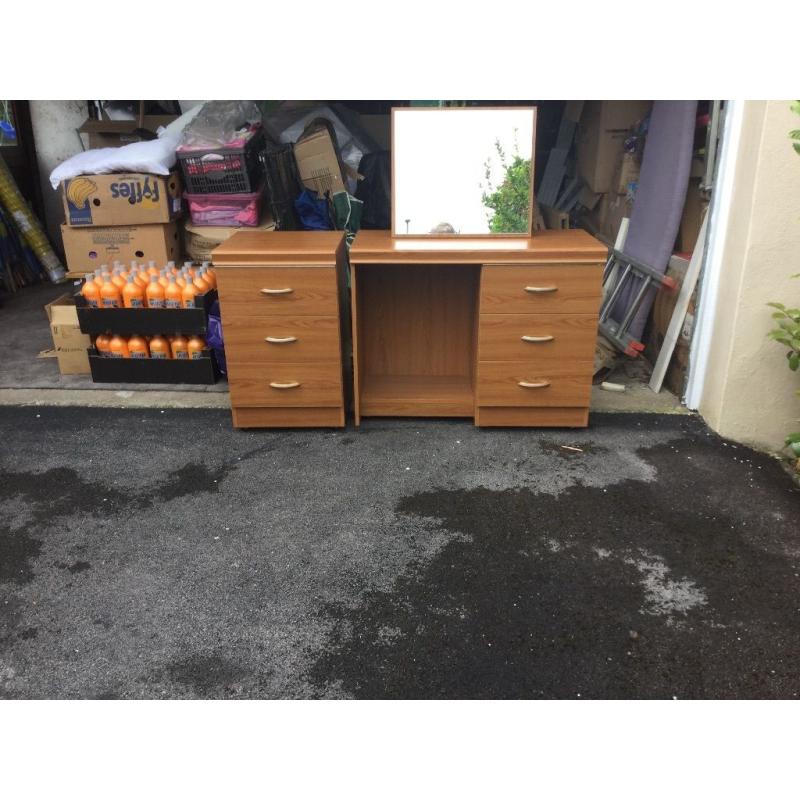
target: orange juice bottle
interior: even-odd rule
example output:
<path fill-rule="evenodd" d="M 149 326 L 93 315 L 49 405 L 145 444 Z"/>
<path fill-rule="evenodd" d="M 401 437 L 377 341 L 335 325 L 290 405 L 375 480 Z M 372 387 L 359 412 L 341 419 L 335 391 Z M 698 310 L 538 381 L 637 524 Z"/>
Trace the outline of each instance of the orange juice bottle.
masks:
<path fill-rule="evenodd" d="M 165 268 L 160 271 L 158 281 L 161 286 L 162 286 L 165 290 L 169 283 L 169 271 Z"/>
<path fill-rule="evenodd" d="M 196 308 L 195 299 L 198 292 L 192 281 L 188 281 L 182 289 L 182 302 L 184 308 Z"/>
<path fill-rule="evenodd" d="M 81 289 L 81 293 L 86 302 L 88 307 L 92 308 L 96 308 L 100 307 L 100 290 L 94 281 L 94 273 L 86 273 L 84 284 Z"/>
<path fill-rule="evenodd" d="M 124 307 L 129 308 L 145 308 L 145 303 L 144 290 L 135 280 L 133 273 L 128 275 L 127 282 L 124 287 L 122 292 Z"/>
<path fill-rule="evenodd" d="M 127 275 L 123 275 L 121 268 L 115 268 L 111 275 L 111 279 L 115 286 L 116 285 L 121 292 L 125 285 L 127 280 Z"/>
<path fill-rule="evenodd" d="M 149 276 L 144 268 L 140 266 L 133 273 L 135 282 L 145 290 L 149 282 Z"/>
<path fill-rule="evenodd" d="M 188 341 L 182 334 L 178 334 L 170 339 L 170 343 L 174 359 L 189 359 Z"/>
<path fill-rule="evenodd" d="M 134 333 L 128 340 L 128 347 L 131 358 L 148 358 L 150 354 L 148 344 L 145 338 Z"/>
<path fill-rule="evenodd" d="M 217 281 L 215 271 L 211 267 L 210 262 L 203 262 L 204 269 L 202 274 L 205 281 L 211 285 L 212 289 L 217 289 Z"/>
<path fill-rule="evenodd" d="M 167 339 L 161 335 L 156 335 L 151 338 L 149 344 L 150 357 L 153 359 L 167 359 L 172 358 L 172 355 L 170 345 Z"/>
<path fill-rule="evenodd" d="M 150 260 L 146 271 L 148 275 L 154 275 L 159 276 L 159 271 L 154 260 Z"/>
<path fill-rule="evenodd" d="M 211 286 L 204 278 L 202 274 L 199 273 L 194 276 L 193 282 L 199 294 L 204 294 L 211 290 Z"/>
<path fill-rule="evenodd" d="M 203 358 L 205 355 L 204 351 L 206 347 L 205 340 L 195 334 L 188 339 L 188 345 L 189 358 L 193 360 L 196 359 Z"/>
<path fill-rule="evenodd" d="M 122 307 L 122 298 L 120 290 L 115 283 L 113 283 L 110 275 L 105 274 L 103 285 L 100 290 L 100 295 L 103 308 L 118 308 Z"/>
<path fill-rule="evenodd" d="M 110 344 L 111 336 L 104 334 L 99 334 L 95 340 L 95 348 L 101 356 L 107 357 L 111 355 Z"/>
<path fill-rule="evenodd" d="M 93 280 L 99 289 L 103 284 L 103 271 L 108 269 L 104 264 L 103 266 L 96 269 L 95 268 Z"/>
<path fill-rule="evenodd" d="M 181 288 L 176 281 L 176 275 L 169 275 L 169 282 L 165 290 L 165 307 L 168 309 L 174 309 L 181 308 L 182 304 L 182 293 Z"/>
<path fill-rule="evenodd" d="M 111 338 L 109 344 L 110 356 L 116 358 L 130 358 L 130 353 L 126 339 L 118 334 L 114 334 Z"/>
<path fill-rule="evenodd" d="M 150 281 L 145 291 L 147 308 L 164 308 L 165 304 L 165 293 L 164 288 L 159 282 L 158 274 L 149 274 Z"/>
<path fill-rule="evenodd" d="M 183 265 L 183 271 L 188 272 L 193 278 L 195 271 L 194 265 L 192 261 L 185 261 Z"/>

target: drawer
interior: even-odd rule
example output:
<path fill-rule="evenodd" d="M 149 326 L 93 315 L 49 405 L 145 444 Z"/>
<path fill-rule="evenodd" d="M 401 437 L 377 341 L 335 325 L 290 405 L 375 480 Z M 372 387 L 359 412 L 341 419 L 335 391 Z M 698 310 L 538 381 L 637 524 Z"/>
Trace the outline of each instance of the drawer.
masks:
<path fill-rule="evenodd" d="M 517 406 L 544 407 L 556 406 L 571 407 L 589 406 L 593 360 L 571 362 L 567 364 L 536 364 L 532 362 L 479 362 L 478 367 L 476 405 L 481 406 L 496 406 L 513 407 Z"/>
<path fill-rule="evenodd" d="M 234 426 L 238 428 L 274 428 L 345 427 L 344 407 L 316 407 L 312 408 L 292 407 L 239 407 L 233 406 L 232 413 Z"/>
<path fill-rule="evenodd" d="M 220 302 L 225 320 L 239 316 L 286 315 L 338 316 L 336 271 L 332 266 L 316 267 L 219 268 L 217 272 Z"/>
<path fill-rule="evenodd" d="M 602 265 L 588 266 L 483 266 L 481 278 L 480 313 L 558 313 L 597 314 L 600 304 Z"/>
<path fill-rule="evenodd" d="M 234 316 L 230 318 L 226 316 L 224 322 L 224 334 L 227 359 L 231 362 L 273 363 L 340 362 L 340 319 L 335 316 L 324 317 L 287 315 L 265 316 Z"/>
<path fill-rule="evenodd" d="M 293 364 L 263 364 L 228 362 L 228 372 L 231 400 L 233 406 L 302 407 L 335 407 L 343 405 L 341 364 L 337 362 Z"/>
<path fill-rule="evenodd" d="M 593 314 L 573 315 L 541 314 L 481 314 L 479 320 L 478 361 L 562 361 L 587 360 L 593 358 L 597 332 L 597 316 Z"/>

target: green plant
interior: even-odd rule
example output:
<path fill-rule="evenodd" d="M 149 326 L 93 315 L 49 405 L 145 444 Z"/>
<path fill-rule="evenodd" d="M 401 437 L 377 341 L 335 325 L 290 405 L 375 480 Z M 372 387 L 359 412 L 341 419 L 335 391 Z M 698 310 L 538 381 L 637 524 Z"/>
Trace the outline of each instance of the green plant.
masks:
<path fill-rule="evenodd" d="M 531 198 L 531 161 L 524 159 L 516 151 L 510 163 L 507 163 L 506 156 L 498 139 L 494 145 L 501 165 L 505 169 L 502 183 L 495 188 L 491 182 L 491 158 L 485 162 L 485 175 L 487 183 L 487 191 L 482 191 L 482 203 L 494 212 L 488 219 L 490 231 L 494 233 L 526 233 L 528 229 Z"/>

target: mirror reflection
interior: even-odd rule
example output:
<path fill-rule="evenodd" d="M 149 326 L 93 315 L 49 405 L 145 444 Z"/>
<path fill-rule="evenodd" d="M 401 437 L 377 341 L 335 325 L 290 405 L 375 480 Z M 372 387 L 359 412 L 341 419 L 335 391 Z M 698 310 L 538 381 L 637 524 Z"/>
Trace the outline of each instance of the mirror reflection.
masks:
<path fill-rule="evenodd" d="M 419 236 L 531 235 L 532 163 L 534 150 L 535 108 L 393 108 L 392 142 L 394 191 L 393 202 L 393 234 Z"/>

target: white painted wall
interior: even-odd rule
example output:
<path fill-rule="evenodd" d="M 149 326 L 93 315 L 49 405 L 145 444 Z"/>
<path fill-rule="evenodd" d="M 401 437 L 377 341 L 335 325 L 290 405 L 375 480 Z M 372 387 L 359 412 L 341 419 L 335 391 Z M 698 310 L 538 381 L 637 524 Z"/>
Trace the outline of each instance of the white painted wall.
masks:
<path fill-rule="evenodd" d="M 787 433 L 800 429 L 800 374 L 789 372 L 784 348 L 765 337 L 773 324 L 769 300 L 800 306 L 800 280 L 788 278 L 800 269 L 800 157 L 793 150 L 787 133 L 800 125 L 800 117 L 790 112 L 790 100 L 773 101 L 746 101 L 743 109 L 727 228 L 724 238 L 711 332 L 708 344 L 708 361 L 699 410 L 710 426 L 726 437 L 770 450 L 779 450 Z"/>
<path fill-rule="evenodd" d="M 60 226 L 64 218 L 60 193 L 52 189 L 49 182 L 49 176 L 52 170 L 65 159 L 83 150 L 77 129 L 86 119 L 87 113 L 86 101 L 80 100 L 56 101 L 35 100 L 30 102 L 32 124 L 45 212 L 47 233 L 54 247 L 63 256 Z"/>

